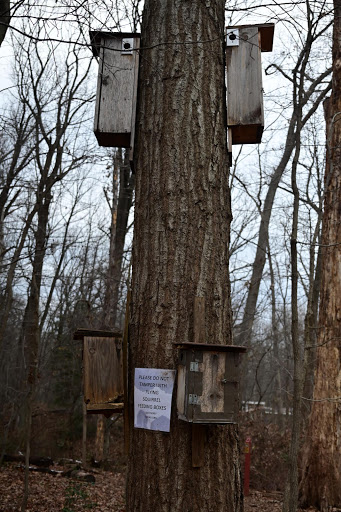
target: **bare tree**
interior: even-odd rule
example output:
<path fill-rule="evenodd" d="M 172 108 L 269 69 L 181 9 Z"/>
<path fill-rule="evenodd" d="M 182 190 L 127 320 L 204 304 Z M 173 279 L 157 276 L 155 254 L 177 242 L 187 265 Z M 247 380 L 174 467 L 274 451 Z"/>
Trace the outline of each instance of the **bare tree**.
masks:
<path fill-rule="evenodd" d="M 288 123 L 288 128 L 283 152 L 279 162 L 271 177 L 261 213 L 256 252 L 252 268 L 252 275 L 250 281 L 242 320 L 237 327 L 236 343 L 241 344 L 249 344 L 256 311 L 258 297 L 266 259 L 267 249 L 269 241 L 269 230 L 273 204 L 281 180 L 301 136 L 301 132 L 330 90 L 332 85 L 329 78 L 331 71 L 331 67 L 316 76 L 311 76 L 311 68 L 310 57 L 315 44 L 319 43 L 319 38 L 325 34 L 331 24 L 325 22 L 324 15 L 319 15 L 320 10 L 314 10 L 310 2 L 306 2 L 307 31 L 293 69 L 290 74 L 276 64 L 271 65 L 265 70 L 268 74 L 276 71 L 288 80 L 292 88 L 292 113 Z M 301 28 L 297 26 L 297 30 L 301 32 Z"/>
<path fill-rule="evenodd" d="M 47 44 L 44 49 L 32 40 L 28 45 L 22 44 L 16 56 L 18 83 L 18 98 L 30 121 L 34 120 L 34 162 L 32 166 L 37 177 L 35 199 L 34 204 L 26 220 L 21 242 L 14 253 L 13 266 L 7 288 L 11 292 L 15 266 L 29 231 L 33 233 L 29 255 L 32 267 L 32 271 L 28 290 L 28 297 L 22 327 L 21 341 L 27 373 L 27 426 L 26 461 L 28 465 L 32 401 L 36 388 L 40 337 L 40 303 L 43 269 L 49 232 L 49 216 L 53 198 L 53 190 L 66 176 L 86 162 L 89 153 L 79 143 L 75 144 L 75 134 L 81 135 L 81 126 L 86 114 L 85 105 L 91 101 L 91 97 L 85 95 L 85 82 L 91 61 L 83 68 L 81 49 L 71 47 L 63 63 L 59 62 L 60 68 L 54 66 L 58 59 L 56 47 Z M 5 308 L 4 320 L 12 303 L 9 295 Z M 27 496 L 27 491 L 22 505 L 25 510 Z"/>
<path fill-rule="evenodd" d="M 333 86 L 331 98 L 325 102 L 325 114 L 327 126 L 327 158 L 325 178 L 325 192 L 322 237 L 322 277 L 318 335 L 317 340 L 317 365 L 312 410 L 306 444 L 304 449 L 303 474 L 301 489 L 303 504 L 317 506 L 321 511 L 326 512 L 332 508 L 341 506 L 340 479 L 340 463 L 339 456 L 340 444 L 339 435 L 341 418 L 339 405 L 341 393 L 340 384 L 340 342 L 341 336 L 339 315 L 341 286 L 340 272 L 341 258 L 340 242 L 341 238 L 339 211 L 340 213 L 341 181 L 340 142 L 341 138 L 340 123 L 340 113 L 341 109 L 340 96 L 341 76 L 338 64 L 341 53 L 340 37 L 341 25 L 341 7 L 338 1 L 334 1 L 333 68 Z"/>

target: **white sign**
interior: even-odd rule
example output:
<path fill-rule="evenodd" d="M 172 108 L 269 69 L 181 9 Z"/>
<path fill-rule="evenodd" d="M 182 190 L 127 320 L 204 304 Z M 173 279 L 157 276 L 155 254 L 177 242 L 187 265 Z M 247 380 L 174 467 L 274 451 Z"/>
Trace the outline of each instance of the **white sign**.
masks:
<path fill-rule="evenodd" d="M 135 428 L 140 428 L 168 432 L 170 431 L 170 421 L 172 397 L 175 375 L 175 370 L 152 369 L 146 368 L 135 368 L 134 395 L 134 424 Z"/>

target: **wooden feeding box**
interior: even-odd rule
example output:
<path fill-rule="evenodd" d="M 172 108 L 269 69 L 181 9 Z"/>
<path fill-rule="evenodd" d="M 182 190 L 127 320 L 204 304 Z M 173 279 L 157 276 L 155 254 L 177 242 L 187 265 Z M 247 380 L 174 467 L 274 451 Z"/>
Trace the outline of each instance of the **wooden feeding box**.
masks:
<path fill-rule="evenodd" d="M 229 144 L 241 144 L 260 143 L 264 126 L 263 96 L 262 81 L 261 52 L 272 52 L 274 29 L 274 24 L 265 24 L 256 26 L 252 25 L 232 27 L 227 27 L 226 34 L 227 103 L 229 135 Z"/>
<path fill-rule="evenodd" d="M 136 111 L 136 103 L 139 57 L 138 51 L 140 44 L 140 34 L 132 33 L 90 32 L 91 42 L 94 55 L 99 57 L 99 69 L 95 112 L 94 131 L 100 146 L 129 148 L 133 149 Z"/>
<path fill-rule="evenodd" d="M 209 424 L 218 423 L 236 423 L 239 409 L 239 376 L 240 354 L 246 351 L 246 347 L 227 345 L 218 345 L 198 343 L 182 343 L 176 344 L 179 350 L 179 356 L 177 390 L 177 409 L 179 418 L 188 422 Z"/>
<path fill-rule="evenodd" d="M 74 339 L 83 339 L 83 393 L 88 413 L 101 413 L 109 416 L 115 412 L 122 412 L 124 405 L 123 352 L 122 345 L 122 334 L 109 331 L 94 331 L 82 329 L 78 329 L 74 335 Z"/>

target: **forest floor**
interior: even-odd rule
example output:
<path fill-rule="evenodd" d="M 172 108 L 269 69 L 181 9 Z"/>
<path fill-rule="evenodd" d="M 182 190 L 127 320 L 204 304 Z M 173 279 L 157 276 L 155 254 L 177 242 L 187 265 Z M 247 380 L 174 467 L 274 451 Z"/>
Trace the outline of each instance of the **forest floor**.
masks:
<path fill-rule="evenodd" d="M 124 473 L 105 471 L 98 469 L 91 469 L 90 473 L 95 476 L 95 483 L 88 483 L 64 477 L 60 475 L 56 476 L 37 472 L 30 472 L 29 476 L 30 494 L 27 511 L 34 512 L 68 512 L 89 510 L 99 512 L 124 512 L 124 497 L 125 477 Z M 6 463 L 0 470 L 0 512 L 10 512 L 19 511 L 23 491 L 24 471 L 17 463 Z M 244 512 L 281 512 L 282 500 L 282 493 L 276 492 L 255 491 L 251 490 L 250 495 L 245 498 L 245 505 Z M 55 465 L 53 468 L 60 471 L 67 468 Z M 316 509 L 309 509 L 310 512 L 314 512 Z"/>

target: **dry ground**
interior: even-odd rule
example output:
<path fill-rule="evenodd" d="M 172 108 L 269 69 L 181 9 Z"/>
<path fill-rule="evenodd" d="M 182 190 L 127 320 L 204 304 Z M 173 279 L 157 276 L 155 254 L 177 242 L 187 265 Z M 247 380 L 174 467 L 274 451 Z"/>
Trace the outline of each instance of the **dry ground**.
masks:
<path fill-rule="evenodd" d="M 95 484 L 84 483 L 60 476 L 54 476 L 30 471 L 30 484 L 31 492 L 27 510 L 31 512 L 68 512 L 89 510 L 99 512 L 124 512 L 124 493 L 125 477 L 123 473 L 115 473 L 108 471 L 92 470 L 96 480 Z M 0 468 L 0 512 L 12 512 L 20 510 L 20 504 L 23 487 L 24 471 L 15 462 Z M 269 492 L 251 491 L 250 496 L 245 499 L 245 512 L 281 512 L 282 494 L 278 492 Z M 54 469 L 65 469 L 54 465 Z"/>
<path fill-rule="evenodd" d="M 251 491 L 249 496 L 245 498 L 245 503 L 244 512 L 282 512 L 283 496 L 282 492 Z M 303 510 L 300 509 L 298 512 L 317 512 L 315 508 L 311 508 Z"/>
<path fill-rule="evenodd" d="M 93 470 L 96 482 L 92 484 L 80 482 L 66 477 L 49 475 L 36 472 L 30 472 L 30 497 L 28 503 L 27 512 L 70 512 L 87 510 L 105 512 L 124 512 L 124 474 Z M 0 471 L 0 512 L 10 512 L 19 511 L 23 489 L 24 473 L 23 469 L 19 469 L 17 464 L 6 464 Z M 55 465 L 54 469 L 64 469 Z"/>

